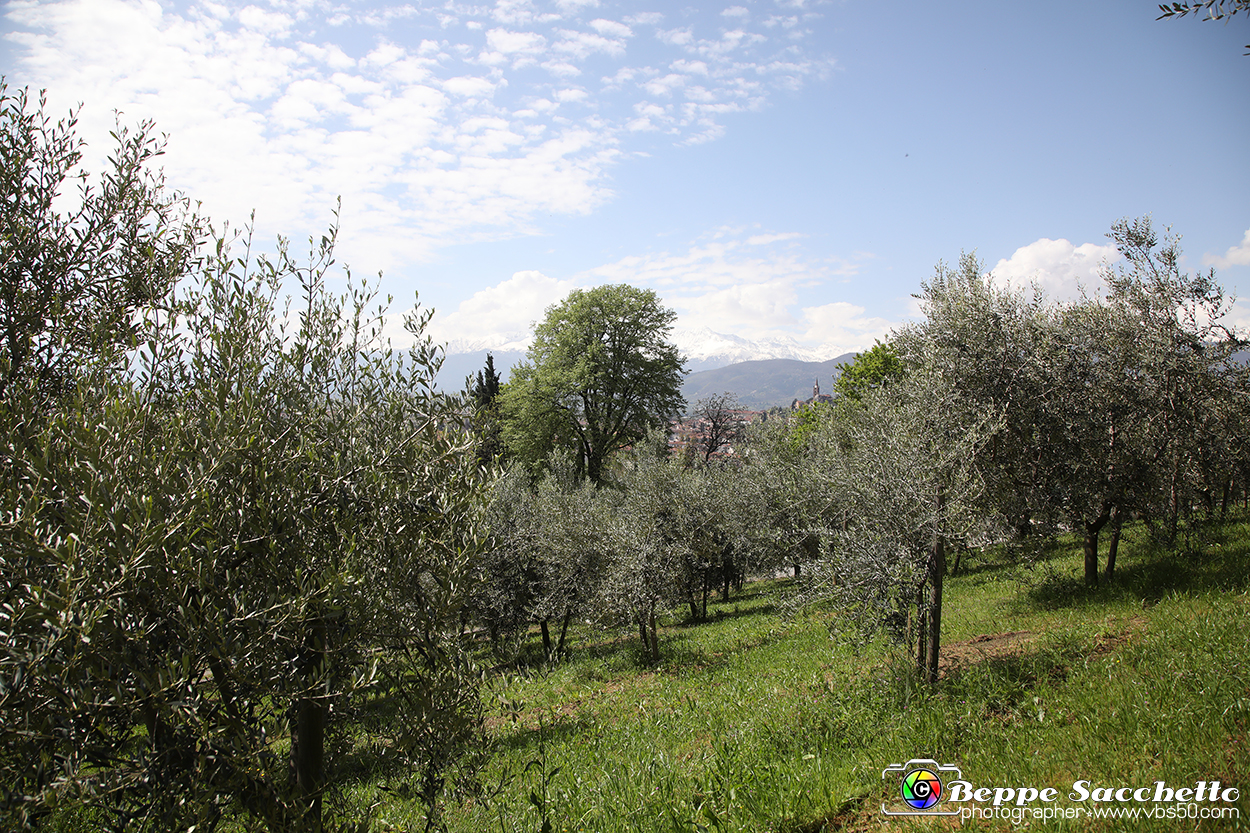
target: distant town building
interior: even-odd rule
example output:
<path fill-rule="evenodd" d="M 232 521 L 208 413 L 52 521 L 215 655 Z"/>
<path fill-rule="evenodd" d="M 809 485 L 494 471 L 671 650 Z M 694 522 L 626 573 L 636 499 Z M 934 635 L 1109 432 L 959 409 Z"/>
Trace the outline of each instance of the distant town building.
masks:
<path fill-rule="evenodd" d="M 818 377 L 814 382 L 812 398 L 805 400 L 794 399 L 791 404 L 791 410 L 797 410 L 801 407 L 805 406 L 809 406 L 815 403 L 831 403 L 834 396 L 820 393 L 819 381 Z"/>
<path fill-rule="evenodd" d="M 671 455 L 683 454 L 689 449 L 702 455 L 704 450 L 710 425 L 706 419 L 699 417 L 691 417 L 671 421 L 669 425 L 669 437 L 668 444 Z M 743 409 L 731 411 L 740 427 L 745 428 L 753 422 L 763 419 L 765 411 Z M 740 450 L 731 444 L 720 449 L 712 455 L 712 459 L 721 459 L 739 456 Z"/>

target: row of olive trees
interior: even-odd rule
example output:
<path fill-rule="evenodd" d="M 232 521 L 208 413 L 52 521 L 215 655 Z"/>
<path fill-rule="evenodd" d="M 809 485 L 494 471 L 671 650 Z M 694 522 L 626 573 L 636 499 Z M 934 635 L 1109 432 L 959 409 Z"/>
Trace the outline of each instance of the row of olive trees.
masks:
<path fill-rule="evenodd" d="M 1178 240 L 1160 240 L 1148 219 L 1117 222 L 1110 235 L 1124 261 L 1103 271 L 1106 295 L 1058 305 L 995 286 L 974 259 L 966 258 L 957 271 L 942 270 L 923 290 L 926 321 L 896 333 L 894 345 L 906 364 L 941 361 L 947 386 L 966 402 L 1001 415 L 1002 427 L 977 461 L 988 488 L 987 503 L 1024 534 L 1072 529 L 1084 539 L 1086 582 L 1098 584 L 1100 532 L 1110 525 L 1115 542 L 1120 524 L 1132 517 L 1142 518 L 1173 539 L 1179 521 L 1196 507 L 1226 506 L 1236 482 L 1245 482 L 1248 447 L 1241 426 L 1249 414 L 1247 365 L 1235 356 L 1246 344 L 1224 323 L 1230 304 L 1211 273 L 1191 275 L 1181 272 Z M 1115 574 L 1114 542 L 1105 567 L 1108 578 Z"/>
<path fill-rule="evenodd" d="M 1062 304 L 997 285 L 975 258 L 965 257 L 954 271 L 941 265 L 920 296 L 924 319 L 899 330 L 852 368 L 854 383 L 832 407 L 810 410 L 756 438 L 750 475 L 766 483 L 766 525 L 789 541 L 806 536 L 808 564 L 803 599 L 839 599 L 862 635 L 886 627 L 912 643 L 921 673 L 936 679 L 940 637 L 942 583 L 948 549 L 1024 536 L 1043 537 L 1074 530 L 1084 542 L 1086 582 L 1099 583 L 1099 532 L 1111 528 L 1105 575 L 1113 577 L 1120 525 L 1138 517 L 1169 539 L 1188 513 L 1226 509 L 1236 485 L 1248 482 L 1250 453 L 1243 427 L 1250 415 L 1247 366 L 1234 355 L 1245 346 L 1223 322 L 1229 306 L 1212 275 L 1182 274 L 1176 240 L 1159 240 L 1148 220 L 1118 222 L 1110 235 L 1125 261 L 1103 273 L 1107 294 Z"/>
<path fill-rule="evenodd" d="M 476 379 L 468 379 L 481 459 L 506 462 L 512 470 L 493 488 L 489 516 L 491 547 L 480 563 L 474 583 L 473 618 L 506 658 L 515 654 L 532 623 L 539 626 L 547 659 L 564 651 L 570 622 L 579 619 L 636 626 L 647 655 L 658 659 L 657 617 L 668 607 L 683 604 L 695 621 L 707 617 L 708 597 L 718 589 L 724 597 L 758 560 L 751 542 L 753 509 L 745 481 L 707 461 L 739 432 L 730 396 L 708 400 L 697 407 L 711 426 L 709 447 L 670 461 L 663 429 L 684 406 L 680 390 L 683 359 L 668 338 L 675 316 L 653 292 L 622 284 L 573 291 L 536 326 L 533 345 L 506 385 L 499 385 L 492 358 Z"/>
<path fill-rule="evenodd" d="M 514 655 L 532 623 L 538 623 L 547 659 L 565 651 L 569 622 L 577 618 L 604 626 L 626 625 L 637 630 L 645 655 L 659 659 L 657 618 L 676 605 L 688 610 L 691 621 L 706 619 L 709 596 L 719 592 L 724 599 L 749 570 L 761 569 L 754 501 L 746 481 L 733 470 L 719 466 L 693 466 L 669 455 L 664 435 L 654 432 L 641 443 L 614 459 L 611 484 L 599 486 L 579 476 L 575 461 L 558 452 L 548 463 L 548 473 L 533 486 L 521 465 L 495 484 L 488 514 L 492 548 L 481 560 L 474 584 L 474 615 L 506 658 Z"/>
<path fill-rule="evenodd" d="M 147 125 L 120 136 L 109 172 L 60 211 L 59 190 L 76 175 L 80 149 L 72 120 L 54 123 L 24 95 L 0 91 L 0 136 L 5 152 L 0 207 L 0 456 L 0 827 L 23 829 L 68 816 L 97 829 L 212 830 L 222 824 L 317 832 L 342 816 L 344 721 L 381 695 L 398 709 L 377 746 L 388 752 L 374 764 L 434 805 L 448 768 L 480 733 L 478 682 L 458 633 L 474 556 L 480 547 L 481 470 L 456 416 L 462 406 L 433 387 L 439 359 L 428 340 L 398 357 L 379 339 L 381 315 L 369 290 L 351 284 L 341 297 L 326 287 L 335 234 L 314 242 L 308 265 L 296 265 L 282 243 L 274 257 L 237 256 L 148 170 L 161 149 Z M 299 290 L 296 308 L 278 303 L 281 290 Z M 407 323 L 418 337 L 429 316 L 417 316 Z"/>

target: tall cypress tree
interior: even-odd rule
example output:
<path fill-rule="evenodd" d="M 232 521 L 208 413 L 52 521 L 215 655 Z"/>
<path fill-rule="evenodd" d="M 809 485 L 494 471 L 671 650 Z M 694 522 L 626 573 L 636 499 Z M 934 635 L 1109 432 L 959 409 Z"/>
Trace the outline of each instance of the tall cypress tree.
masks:
<path fill-rule="evenodd" d="M 484 369 L 477 372 L 475 380 L 470 380 L 469 393 L 474 406 L 474 429 L 479 439 L 476 452 L 479 462 L 486 466 L 502 458 L 504 449 L 500 434 L 501 430 L 498 415 L 497 399 L 501 386 L 501 378 L 494 365 L 493 354 L 488 353 Z"/>

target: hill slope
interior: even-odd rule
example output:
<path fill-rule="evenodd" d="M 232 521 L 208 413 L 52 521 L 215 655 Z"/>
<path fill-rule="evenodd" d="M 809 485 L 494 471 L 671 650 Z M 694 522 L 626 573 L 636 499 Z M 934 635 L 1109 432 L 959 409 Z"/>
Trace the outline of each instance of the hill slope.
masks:
<path fill-rule="evenodd" d="M 772 359 L 741 362 L 724 367 L 696 372 L 689 375 L 683 385 L 683 393 L 689 406 L 704 396 L 728 391 L 734 393 L 746 408 L 763 409 L 775 406 L 789 406 L 795 398 L 806 399 L 811 397 L 813 385 L 818 380 L 823 393 L 831 392 L 838 365 L 851 362 L 857 354 L 847 353 L 832 359 L 821 362 L 808 362 L 789 359 Z"/>

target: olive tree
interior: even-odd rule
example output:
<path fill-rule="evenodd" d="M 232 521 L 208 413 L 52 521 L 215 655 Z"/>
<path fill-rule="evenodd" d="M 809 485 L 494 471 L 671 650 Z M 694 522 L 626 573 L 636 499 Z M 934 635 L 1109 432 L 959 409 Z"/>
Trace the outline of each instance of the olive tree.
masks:
<path fill-rule="evenodd" d="M 1141 439 L 1158 487 L 1153 504 L 1142 509 L 1166 519 L 1169 537 L 1174 536 L 1178 517 L 1193 505 L 1205 479 L 1224 480 L 1235 461 L 1221 458 L 1230 451 L 1223 428 L 1227 415 L 1244 393 L 1245 369 L 1233 357 L 1246 344 L 1226 320 L 1231 307 L 1212 270 L 1191 275 L 1180 270 L 1181 251 L 1178 238 L 1166 232 L 1161 238 L 1148 217 L 1116 222 L 1109 236 L 1125 260 L 1103 272 L 1109 291 L 1106 304 L 1130 327 L 1132 364 L 1130 381 L 1146 413 Z"/>
<path fill-rule="evenodd" d="M 1180 2 L 1173 0 L 1171 4 L 1165 3 L 1159 4 L 1160 15 L 1157 20 L 1183 17 L 1192 14 L 1196 17 L 1200 14 L 1206 14 L 1203 19 L 1228 22 L 1232 18 L 1242 13 L 1250 14 L 1250 0 L 1184 0 Z M 1250 44 L 1248 44 L 1246 55 L 1250 56 Z"/>
<path fill-rule="evenodd" d="M 542 520 L 528 474 L 520 466 L 514 466 L 492 484 L 484 520 L 488 535 L 484 552 L 476 561 L 470 587 L 470 618 L 487 632 L 496 656 L 503 661 L 515 660 L 532 620 L 534 603 L 541 590 L 539 555 L 542 545 Z"/>
<path fill-rule="evenodd" d="M 106 350 L 125 350 L 140 333 L 135 311 L 161 297 L 186 267 L 197 233 L 197 222 L 189 216 L 187 201 L 164 190 L 161 176 L 150 166 L 164 151 L 150 121 L 132 129 L 118 125 L 109 166 L 95 182 L 80 166 L 83 140 L 76 135 L 76 113 L 54 122 L 47 112 L 42 94 L 35 105 L 26 89 L 11 91 L 0 77 L 0 267 L 0 397 L 14 397 L 20 388 L 30 394 L 30 408 L 73 389 L 80 364 Z"/>
<path fill-rule="evenodd" d="M 1236 445 L 1228 431 L 1244 372 L 1231 357 L 1243 342 L 1222 322 L 1229 307 L 1212 273 L 1189 276 L 1180 272 L 1177 240 L 1160 240 L 1147 219 L 1117 222 L 1110 235 L 1125 261 L 1103 271 L 1108 294 L 1061 304 L 999 286 L 975 258 L 965 256 L 955 271 L 941 265 L 920 296 L 925 319 L 896 333 L 893 342 L 906 366 L 939 360 L 950 368 L 949 379 L 963 399 L 1002 414 L 1003 428 L 977 457 L 986 486 L 986 511 L 1004 515 L 1020 535 L 1074 528 L 1083 540 L 1085 581 L 1098 584 L 1099 535 L 1110 523 L 1112 535 L 1107 572 L 1113 574 L 1119 525 L 1130 515 L 1165 520 L 1173 535 L 1177 520 L 1202 489 L 1228 483 Z"/>
<path fill-rule="evenodd" d="M 342 297 L 326 288 L 335 234 L 314 243 L 309 264 L 297 266 L 281 242 L 274 258 L 234 257 L 227 239 L 197 251 L 194 264 L 150 300 L 136 305 L 120 329 L 96 322 L 118 345 L 59 364 L 57 398 L 35 418 L 30 404 L 48 402 L 40 385 L 10 386 L 0 398 L 4 460 L 0 512 L 0 730 L 0 817 L 8 828 L 33 826 L 49 815 L 69 814 L 94 827 L 118 829 L 211 829 L 238 819 L 273 830 L 319 830 L 338 814 L 342 734 L 334 724 L 377 694 L 394 699 L 400 715 L 384 727 L 382 771 L 409 783 L 433 808 L 449 767 L 479 735 L 478 677 L 457 634 L 472 562 L 480 546 L 481 471 L 458 416 L 463 404 L 436 391 L 437 350 L 421 337 L 407 356 L 395 356 L 379 338 L 383 308 L 372 309 L 372 290 L 352 284 Z M 108 258 L 84 267 L 93 286 L 115 279 Z M 300 286 L 296 309 L 279 304 L 280 286 Z M 419 337 L 429 314 L 419 314 L 407 323 Z"/>
<path fill-rule="evenodd" d="M 729 469 L 692 467 L 669 457 L 665 435 L 654 431 L 623 460 L 617 488 L 600 488 L 597 493 L 605 554 L 599 598 L 601 607 L 610 620 L 637 626 L 644 653 L 656 662 L 660 655 L 657 623 L 661 614 L 677 605 L 686 605 L 693 621 L 706 619 L 708 595 L 750 568 L 746 505 L 748 494 L 740 488 L 738 472 Z"/>
<path fill-rule="evenodd" d="M 849 613 L 842 621 L 856 635 L 867 638 L 885 629 L 915 645 L 917 669 L 930 681 L 936 681 L 940 651 L 943 588 L 948 546 L 983 532 L 986 521 L 979 509 L 984 484 L 975 462 L 978 453 L 1001 427 L 997 415 L 966 401 L 950 383 L 950 368 L 936 362 L 911 369 L 907 376 L 891 386 L 871 389 L 824 412 L 795 466 L 824 505 L 812 507 L 810 533 L 821 542 L 817 556 L 802 577 L 797 603 L 831 599 Z"/>

